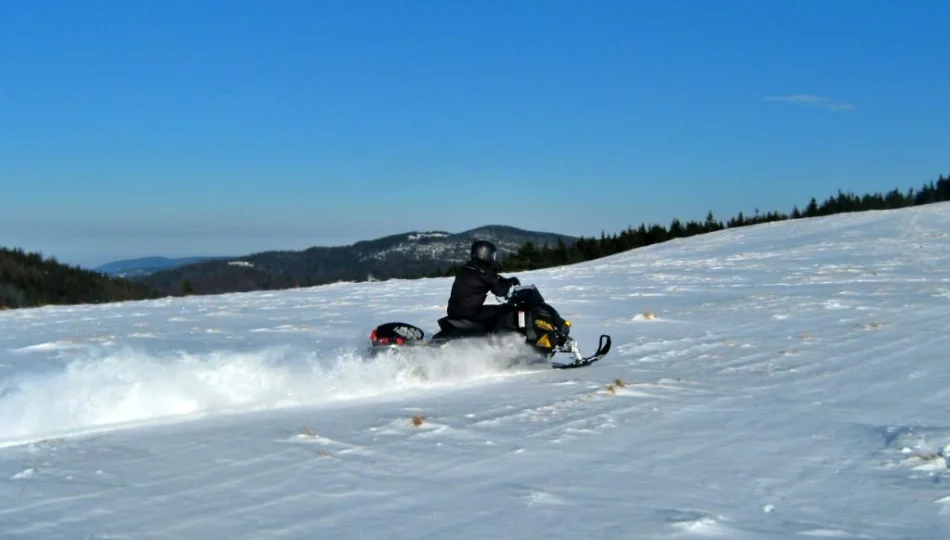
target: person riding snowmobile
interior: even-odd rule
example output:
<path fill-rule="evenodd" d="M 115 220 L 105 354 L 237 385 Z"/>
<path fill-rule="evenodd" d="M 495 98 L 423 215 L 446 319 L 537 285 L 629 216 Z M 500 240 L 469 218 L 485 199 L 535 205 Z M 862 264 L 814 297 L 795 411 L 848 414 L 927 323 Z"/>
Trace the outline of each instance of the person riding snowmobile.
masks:
<path fill-rule="evenodd" d="M 498 296 L 506 296 L 512 287 L 521 283 L 517 277 L 503 277 L 498 274 L 498 266 L 496 262 L 496 246 L 489 241 L 475 240 L 471 247 L 469 260 L 458 272 L 453 283 L 447 308 L 447 315 L 452 318 L 458 318 L 478 322 L 494 329 L 500 316 L 504 314 L 505 305 L 485 305 L 484 302 L 489 291 Z"/>

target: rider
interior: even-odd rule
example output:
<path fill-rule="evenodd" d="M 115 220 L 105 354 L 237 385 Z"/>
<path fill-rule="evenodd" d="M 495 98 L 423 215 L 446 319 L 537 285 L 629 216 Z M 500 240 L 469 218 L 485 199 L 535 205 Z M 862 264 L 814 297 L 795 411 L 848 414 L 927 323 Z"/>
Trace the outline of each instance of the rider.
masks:
<path fill-rule="evenodd" d="M 498 296 L 506 296 L 512 286 L 521 284 L 517 277 L 506 278 L 499 275 L 496 260 L 496 247 L 490 241 L 477 240 L 472 243 L 469 261 L 458 271 L 453 284 L 447 308 L 447 316 L 454 318 L 459 318 L 484 323 L 493 328 L 505 308 L 503 305 L 483 305 L 489 291 Z"/>

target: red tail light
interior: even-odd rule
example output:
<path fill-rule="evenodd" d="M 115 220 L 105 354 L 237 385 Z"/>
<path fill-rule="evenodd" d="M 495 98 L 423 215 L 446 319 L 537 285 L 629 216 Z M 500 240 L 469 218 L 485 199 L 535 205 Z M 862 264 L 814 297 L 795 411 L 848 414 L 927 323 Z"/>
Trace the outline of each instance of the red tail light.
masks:
<path fill-rule="evenodd" d="M 387 344 L 390 342 L 390 338 L 386 337 L 379 337 L 376 328 L 371 333 L 370 338 L 372 343 L 377 344 Z"/>

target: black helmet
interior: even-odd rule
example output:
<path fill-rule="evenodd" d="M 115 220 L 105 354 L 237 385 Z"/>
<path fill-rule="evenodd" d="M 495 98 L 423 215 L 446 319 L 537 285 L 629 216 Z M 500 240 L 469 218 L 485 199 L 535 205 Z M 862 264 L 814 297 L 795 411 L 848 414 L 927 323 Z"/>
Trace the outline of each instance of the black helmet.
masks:
<path fill-rule="evenodd" d="M 474 260 L 490 264 L 494 264 L 496 259 L 496 246 L 491 242 L 483 240 L 475 240 L 471 247 L 471 258 Z"/>

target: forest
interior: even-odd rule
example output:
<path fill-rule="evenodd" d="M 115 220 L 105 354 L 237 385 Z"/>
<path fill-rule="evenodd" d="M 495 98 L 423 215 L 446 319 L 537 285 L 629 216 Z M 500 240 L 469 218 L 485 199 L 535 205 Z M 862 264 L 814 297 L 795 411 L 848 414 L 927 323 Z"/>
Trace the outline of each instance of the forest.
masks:
<path fill-rule="evenodd" d="M 55 257 L 44 257 L 39 253 L 18 249 L 0 248 L 0 309 L 32 307 L 51 304 L 63 305 L 78 304 L 93 304 L 125 300 L 157 298 L 159 294 L 142 284 L 118 278 L 111 278 L 102 274 L 58 262 Z"/>

